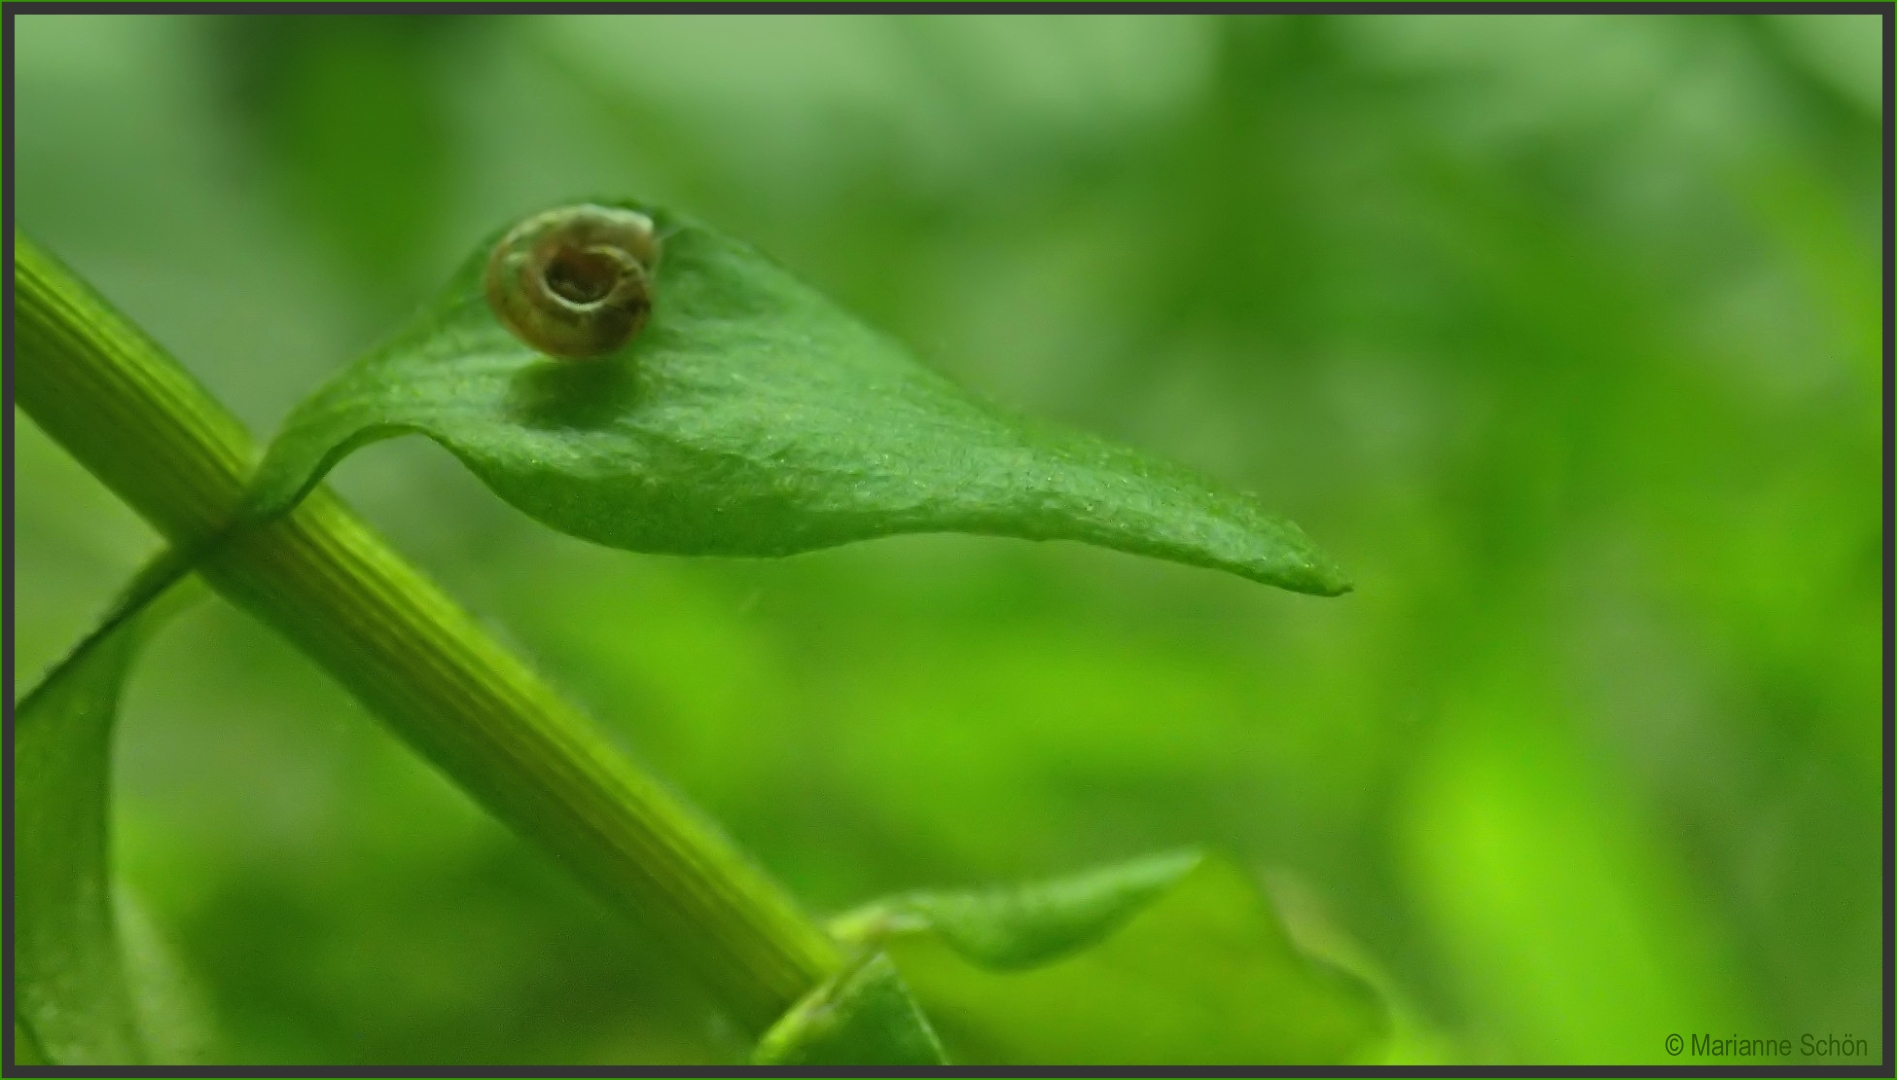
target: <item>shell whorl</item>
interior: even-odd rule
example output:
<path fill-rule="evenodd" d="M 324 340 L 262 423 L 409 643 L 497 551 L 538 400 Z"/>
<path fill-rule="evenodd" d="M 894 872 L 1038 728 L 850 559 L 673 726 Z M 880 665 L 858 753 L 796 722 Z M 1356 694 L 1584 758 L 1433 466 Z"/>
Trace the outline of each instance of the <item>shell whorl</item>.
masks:
<path fill-rule="evenodd" d="M 586 204 L 550 210 L 525 219 L 502 238 L 489 257 L 485 274 L 485 295 L 494 313 L 518 338 L 546 354 L 565 359 L 592 359 L 615 353 L 642 329 L 651 311 L 653 281 L 662 249 L 649 216 L 632 210 Z"/>

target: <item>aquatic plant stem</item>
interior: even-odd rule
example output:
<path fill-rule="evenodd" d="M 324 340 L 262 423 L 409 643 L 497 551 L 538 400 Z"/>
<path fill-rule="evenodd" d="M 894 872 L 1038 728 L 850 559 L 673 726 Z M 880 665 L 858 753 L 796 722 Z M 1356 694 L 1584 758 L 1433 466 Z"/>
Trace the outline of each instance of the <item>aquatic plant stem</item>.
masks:
<path fill-rule="evenodd" d="M 258 449 L 240 423 L 168 354 L 44 250 L 16 231 L 14 238 L 14 366 L 16 401 L 36 423 L 180 550 L 203 553 L 195 568 L 217 592 L 274 628 L 319 663 L 401 737 L 521 835 L 541 846 L 605 897 L 649 925 L 705 980 L 739 1023 L 757 1035 L 843 962 L 837 945 L 709 823 L 614 749 L 586 716 L 393 550 L 327 489 L 319 488 L 292 511 L 263 523 L 233 526 Z"/>

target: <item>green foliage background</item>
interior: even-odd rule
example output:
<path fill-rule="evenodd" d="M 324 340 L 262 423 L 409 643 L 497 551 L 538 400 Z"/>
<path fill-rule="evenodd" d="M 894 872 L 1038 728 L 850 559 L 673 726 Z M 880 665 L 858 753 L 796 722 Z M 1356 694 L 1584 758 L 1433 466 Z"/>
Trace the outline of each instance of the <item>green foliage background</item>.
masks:
<path fill-rule="evenodd" d="M 434 290 L 477 238 L 517 215 L 598 192 L 675 205 L 750 240 L 965 384 L 1008 404 L 1172 456 L 1261 495 L 1349 568 L 1358 592 L 1330 601 L 1075 545 L 907 536 L 773 562 L 629 556 L 552 534 L 506 507 L 434 445 L 412 438 L 365 449 L 332 477 L 357 506 L 822 913 L 909 888 L 1039 876 L 1200 841 L 1235 852 L 1265 879 L 1296 931 L 1380 975 L 1406 1012 L 1403 1061 L 1663 1061 L 1666 1033 L 1857 1035 L 1879 1046 L 1879 28 L 1873 16 L 405 18 L 20 16 L 15 90 L 18 220 L 184 360 L 259 433 Z M 227 606 L 204 604 L 161 633 L 129 685 L 116 775 L 116 853 L 143 905 L 192 971 L 231 1061 L 372 1063 L 721 1061 L 743 1055 L 733 1033 L 627 928 L 400 747 L 300 656 Z M 157 539 L 17 413 L 16 694 L 74 642 Z"/>

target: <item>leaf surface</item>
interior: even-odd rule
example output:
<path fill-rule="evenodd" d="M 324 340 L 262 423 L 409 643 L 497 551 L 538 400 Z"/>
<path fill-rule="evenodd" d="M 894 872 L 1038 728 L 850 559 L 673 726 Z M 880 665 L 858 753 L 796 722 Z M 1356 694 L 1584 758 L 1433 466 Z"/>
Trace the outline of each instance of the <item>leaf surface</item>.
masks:
<path fill-rule="evenodd" d="M 947 1063 L 939 1042 L 888 955 L 876 951 L 814 989 L 761 1038 L 753 1059 L 756 1064 L 812 1066 L 849 1065 L 938 1065 Z"/>
<path fill-rule="evenodd" d="M 664 240 L 651 322 L 616 354 L 590 361 L 554 361 L 513 336 L 491 313 L 481 287 L 486 245 L 472 255 L 439 296 L 396 335 L 349 367 L 292 413 L 262 464 L 252 490 L 252 511 L 265 514 L 284 509 L 355 446 L 406 433 L 422 433 L 450 450 L 506 501 L 554 529 L 609 546 L 653 553 L 777 556 L 897 533 L 959 532 L 1044 540 L 1073 540 L 1225 571 L 1288 589 L 1330 595 L 1349 589 L 1348 580 L 1294 525 L 1189 470 L 1079 432 L 1005 414 L 974 399 L 755 250 L 696 222 L 651 207 L 625 203 L 653 217 Z"/>
<path fill-rule="evenodd" d="M 153 974 L 142 948 L 129 960 L 121 939 L 111 871 L 108 830 L 110 743 L 124 678 L 141 641 L 159 623 L 196 593 L 180 589 L 158 598 L 187 569 L 183 560 L 168 553 L 142 572 L 105 622 L 16 705 L 13 743 L 14 797 L 16 1037 L 50 1062 L 65 1065 L 149 1063 L 179 1041 L 171 1032 L 151 1032 L 143 1021 L 154 1015 L 148 992 L 137 980 Z"/>
<path fill-rule="evenodd" d="M 832 930 L 846 940 L 889 952 L 957 1060 L 995 1065 L 1110 1064 L 1322 1064 L 1365 1060 L 1381 1046 L 1389 1024 L 1385 1005 L 1367 983 L 1295 947 L 1270 903 L 1243 870 L 1225 858 L 1190 852 L 1155 857 L 1054 882 L 960 893 L 912 894 L 870 905 L 834 921 Z"/>

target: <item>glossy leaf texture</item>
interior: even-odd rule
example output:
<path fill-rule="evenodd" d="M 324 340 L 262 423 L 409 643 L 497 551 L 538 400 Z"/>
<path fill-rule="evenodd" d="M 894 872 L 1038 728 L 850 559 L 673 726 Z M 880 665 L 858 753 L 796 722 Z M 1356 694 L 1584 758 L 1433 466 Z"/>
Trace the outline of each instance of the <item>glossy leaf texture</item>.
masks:
<path fill-rule="evenodd" d="M 1080 432 L 1006 414 L 975 399 L 755 250 L 702 224 L 642 204 L 618 203 L 651 215 L 664 241 L 651 322 L 612 356 L 586 361 L 552 360 L 513 336 L 496 320 L 482 294 L 482 266 L 498 233 L 469 257 L 441 294 L 404 328 L 347 369 L 293 412 L 263 461 L 253 488 L 252 512 L 266 514 L 288 507 L 350 449 L 382 438 L 421 432 L 450 450 L 506 501 L 556 530 L 613 547 L 653 553 L 777 556 L 898 533 L 958 532 L 1043 540 L 1072 540 L 1224 571 L 1288 589 L 1331 596 L 1349 589 L 1347 578 L 1291 523 L 1189 470 Z"/>
<path fill-rule="evenodd" d="M 109 842 L 110 748 L 123 682 L 140 644 L 159 623 L 199 593 L 192 586 L 171 588 L 185 570 L 185 561 L 167 555 L 141 573 L 104 623 L 15 705 L 13 741 L 14 790 L 15 1042 L 22 1062 L 31 1054 L 58 1065 L 177 1063 L 201 1049 L 205 1041 L 185 983 L 155 932 L 112 879 Z"/>
<path fill-rule="evenodd" d="M 887 954 L 875 951 L 818 986 L 787 1013 L 760 1040 L 752 1058 L 755 1064 L 793 1066 L 929 1065 L 948 1064 L 940 1042 Z"/>
<path fill-rule="evenodd" d="M 875 903 L 833 921 L 832 931 L 848 941 L 885 950 L 896 962 L 957 1062 L 997 1065 L 1218 1064 L 1330 1064 L 1374 1060 L 1390 1027 L 1387 1008 L 1375 991 L 1360 979 L 1294 946 L 1268 899 L 1242 869 L 1223 857 L 1185 851 L 1046 883 L 957 893 L 916 893 Z"/>

